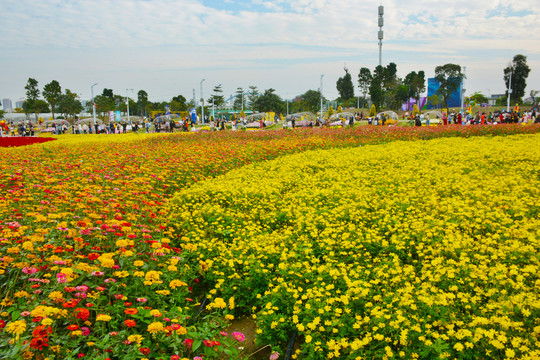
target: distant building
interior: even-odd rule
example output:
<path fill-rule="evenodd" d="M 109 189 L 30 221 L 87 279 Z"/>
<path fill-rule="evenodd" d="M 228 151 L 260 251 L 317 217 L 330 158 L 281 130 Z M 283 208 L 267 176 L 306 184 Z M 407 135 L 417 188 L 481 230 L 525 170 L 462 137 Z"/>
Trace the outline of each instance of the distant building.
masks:
<path fill-rule="evenodd" d="M 25 101 L 23 100 L 19 101 L 16 101 L 16 106 L 14 107 L 22 109 L 23 107 L 23 105 Z"/>
<path fill-rule="evenodd" d="M 12 103 L 10 99 L 6 98 L 2 100 L 2 105 L 5 112 L 9 112 L 13 110 L 12 105 Z"/>
<path fill-rule="evenodd" d="M 448 100 L 448 107 L 461 107 L 461 95 L 462 83 L 459 87 L 454 93 L 452 93 Z M 428 78 L 428 98 L 433 95 L 437 95 L 437 91 L 440 87 L 440 83 L 434 78 Z M 428 109 L 432 109 L 434 105 L 428 104 Z M 440 105 L 445 106 L 442 102 Z"/>
<path fill-rule="evenodd" d="M 498 99 L 502 98 L 506 96 L 506 94 L 492 94 L 490 98 L 488 100 L 488 104 L 491 106 L 495 106 Z"/>

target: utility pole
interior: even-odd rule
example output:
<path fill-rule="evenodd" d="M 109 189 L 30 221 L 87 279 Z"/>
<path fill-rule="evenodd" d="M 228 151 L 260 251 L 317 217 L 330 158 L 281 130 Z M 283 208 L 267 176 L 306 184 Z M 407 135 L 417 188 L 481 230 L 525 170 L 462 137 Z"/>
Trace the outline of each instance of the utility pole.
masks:
<path fill-rule="evenodd" d="M 202 114 L 202 118 L 201 122 L 203 123 L 205 122 L 204 111 L 204 105 L 203 88 L 203 82 L 205 81 L 204 77 L 200 82 L 200 91 L 202 106 L 201 104 Z"/>
<path fill-rule="evenodd" d="M 383 14 L 384 16 L 384 8 L 382 5 L 378 7 L 378 16 L 379 14 L 378 20 L 379 32 L 378 30 L 379 50 L 379 66 L 382 66 L 382 48 L 383 32 L 382 28 L 384 23 Z"/>
<path fill-rule="evenodd" d="M 323 115 L 323 80 L 324 74 L 322 74 L 320 78 L 320 95 L 321 113 L 321 121 L 322 123 Z"/>
<path fill-rule="evenodd" d="M 511 86 L 512 82 L 512 76 L 513 70 L 511 66 L 511 68 L 509 80 L 508 92 L 507 101 L 507 112 L 509 112 L 510 106 L 510 101 L 512 90 Z"/>

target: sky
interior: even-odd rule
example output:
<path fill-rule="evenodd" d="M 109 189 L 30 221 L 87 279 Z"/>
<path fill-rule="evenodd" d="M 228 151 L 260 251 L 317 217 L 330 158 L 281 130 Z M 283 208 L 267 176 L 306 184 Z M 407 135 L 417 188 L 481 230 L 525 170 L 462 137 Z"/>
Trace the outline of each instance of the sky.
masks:
<path fill-rule="evenodd" d="M 378 5 L 384 5 L 382 64 L 396 63 L 399 77 L 403 78 L 411 71 L 425 71 L 427 77 L 433 77 L 436 66 L 453 63 L 466 67 L 466 96 L 478 91 L 487 95 L 504 93 L 503 70 L 516 54 L 524 54 L 531 69 L 527 82 L 526 98 L 531 90 L 540 90 L 540 8 L 537 0 L 444 0 L 435 2 L 430 0 L 220 0 L 1 0 L 0 5 L 0 99 L 23 100 L 28 77 L 36 78 L 40 88 L 55 79 L 85 100 L 91 98 L 91 87 L 95 82 L 94 95 L 101 94 L 104 88 L 113 89 L 114 93 L 135 98 L 140 89 L 147 91 L 150 101 L 167 101 L 180 94 L 188 99 L 200 98 L 201 80 L 205 100 L 209 98 L 215 86 L 221 84 L 226 98 L 235 93 L 239 86 L 248 91 L 249 86 L 256 86 L 261 92 L 272 87 L 283 99 L 291 99 L 310 89 L 317 90 L 321 85 L 326 99 L 337 99 L 336 81 L 349 69 L 358 95 L 357 78 L 361 66 L 372 70 L 379 64 L 378 29 Z"/>

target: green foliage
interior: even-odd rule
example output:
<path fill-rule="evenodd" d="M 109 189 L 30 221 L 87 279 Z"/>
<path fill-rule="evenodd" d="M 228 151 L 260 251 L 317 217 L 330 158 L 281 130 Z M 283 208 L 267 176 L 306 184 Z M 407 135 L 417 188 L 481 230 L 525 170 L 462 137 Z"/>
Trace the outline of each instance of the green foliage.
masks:
<path fill-rule="evenodd" d="M 466 97 L 466 102 L 473 102 L 476 104 L 488 103 L 488 98 L 479 92 L 475 92 L 474 94 L 467 98 Z"/>
<path fill-rule="evenodd" d="M 75 115 L 80 113 L 84 109 L 79 99 L 77 94 L 72 92 L 68 89 L 66 89 L 64 94 L 59 96 L 58 105 L 58 109 L 60 113 L 64 114 L 65 118 L 71 117 L 75 117 Z"/>
<path fill-rule="evenodd" d="M 223 92 L 221 84 L 219 85 L 214 87 L 213 92 L 213 93 L 208 100 L 208 104 L 211 104 L 217 108 L 218 108 L 223 104 L 225 99 L 223 95 L 222 94 Z"/>
<path fill-rule="evenodd" d="M 406 75 L 403 81 L 403 85 L 407 87 L 408 92 L 408 96 L 417 100 L 418 104 L 420 96 L 425 90 L 425 75 L 424 71 L 420 71 L 417 73 L 413 71 Z"/>
<path fill-rule="evenodd" d="M 243 109 L 243 107 L 246 103 L 246 96 L 242 87 L 238 87 L 237 89 L 233 103 L 233 108 L 234 110 L 238 110 Z"/>
<path fill-rule="evenodd" d="M 438 108 L 439 103 L 440 105 L 440 100 L 438 95 L 434 94 L 434 95 L 428 97 L 428 103 L 432 105 L 436 108 Z"/>
<path fill-rule="evenodd" d="M 362 67 L 359 72 L 358 77 L 358 82 L 360 91 L 363 95 L 363 106 L 365 106 L 365 102 L 366 96 L 369 91 L 371 85 L 372 79 L 371 71 L 368 68 Z"/>
<path fill-rule="evenodd" d="M 38 87 L 38 81 L 32 78 L 29 78 L 25 87 L 26 91 L 27 100 L 32 101 L 36 101 L 40 95 L 40 91 Z"/>
<path fill-rule="evenodd" d="M 295 105 L 298 105 L 298 111 L 310 111 L 315 112 L 320 111 L 320 107 L 321 93 L 319 90 L 309 90 L 300 96 L 301 102 L 298 104 L 295 103 Z"/>
<path fill-rule="evenodd" d="M 458 90 L 464 76 L 461 72 L 461 66 L 456 64 L 449 63 L 435 68 L 435 78 L 440 84 L 437 94 L 442 99 L 442 103 L 444 103 L 446 108 L 448 108 L 448 99 L 454 92 Z"/>
<path fill-rule="evenodd" d="M 42 93 L 44 97 L 50 105 L 53 119 L 55 118 L 55 112 L 56 106 L 59 101 L 62 94 L 61 86 L 60 85 L 58 81 L 54 80 L 50 82 L 50 83 L 45 85 Z"/>
<path fill-rule="evenodd" d="M 265 90 L 263 94 L 258 97 L 254 104 L 257 111 L 264 112 L 274 112 L 278 113 L 283 112 L 286 106 L 285 102 L 275 93 L 275 89 L 270 88 L 270 89 Z"/>
<path fill-rule="evenodd" d="M 253 107 L 257 98 L 258 98 L 259 94 L 258 90 L 256 86 L 249 86 L 250 91 L 247 94 L 248 105 L 253 111 Z"/>
<path fill-rule="evenodd" d="M 530 68 L 527 64 L 526 60 L 526 56 L 519 54 L 514 56 L 512 63 L 508 67 L 504 69 L 504 79 L 507 90 L 508 91 L 510 76 L 511 73 L 511 103 L 519 102 L 524 95 L 526 87 L 527 87 L 526 80 L 530 72 Z"/>
<path fill-rule="evenodd" d="M 340 95 L 341 100 L 345 101 L 349 99 L 354 98 L 354 87 L 352 82 L 352 78 L 346 67 L 345 70 L 345 75 L 337 80 L 336 87 Z"/>
<path fill-rule="evenodd" d="M 137 94 L 137 99 L 138 97 L 137 104 L 137 105 L 140 116 L 142 116 L 145 114 L 147 103 L 148 105 L 148 94 L 147 92 L 143 90 L 139 90 Z"/>

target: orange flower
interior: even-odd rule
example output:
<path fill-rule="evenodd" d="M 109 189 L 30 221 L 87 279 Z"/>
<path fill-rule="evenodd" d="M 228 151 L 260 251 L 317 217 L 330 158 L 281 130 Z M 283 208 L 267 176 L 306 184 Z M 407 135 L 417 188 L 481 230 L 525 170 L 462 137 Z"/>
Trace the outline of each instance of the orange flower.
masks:
<path fill-rule="evenodd" d="M 133 320 L 132 320 L 129 319 L 124 321 L 124 325 L 130 328 L 136 326 L 136 322 Z"/>
<path fill-rule="evenodd" d="M 138 313 L 138 310 L 134 308 L 129 308 L 124 310 L 124 313 L 130 315 L 134 315 Z"/>

